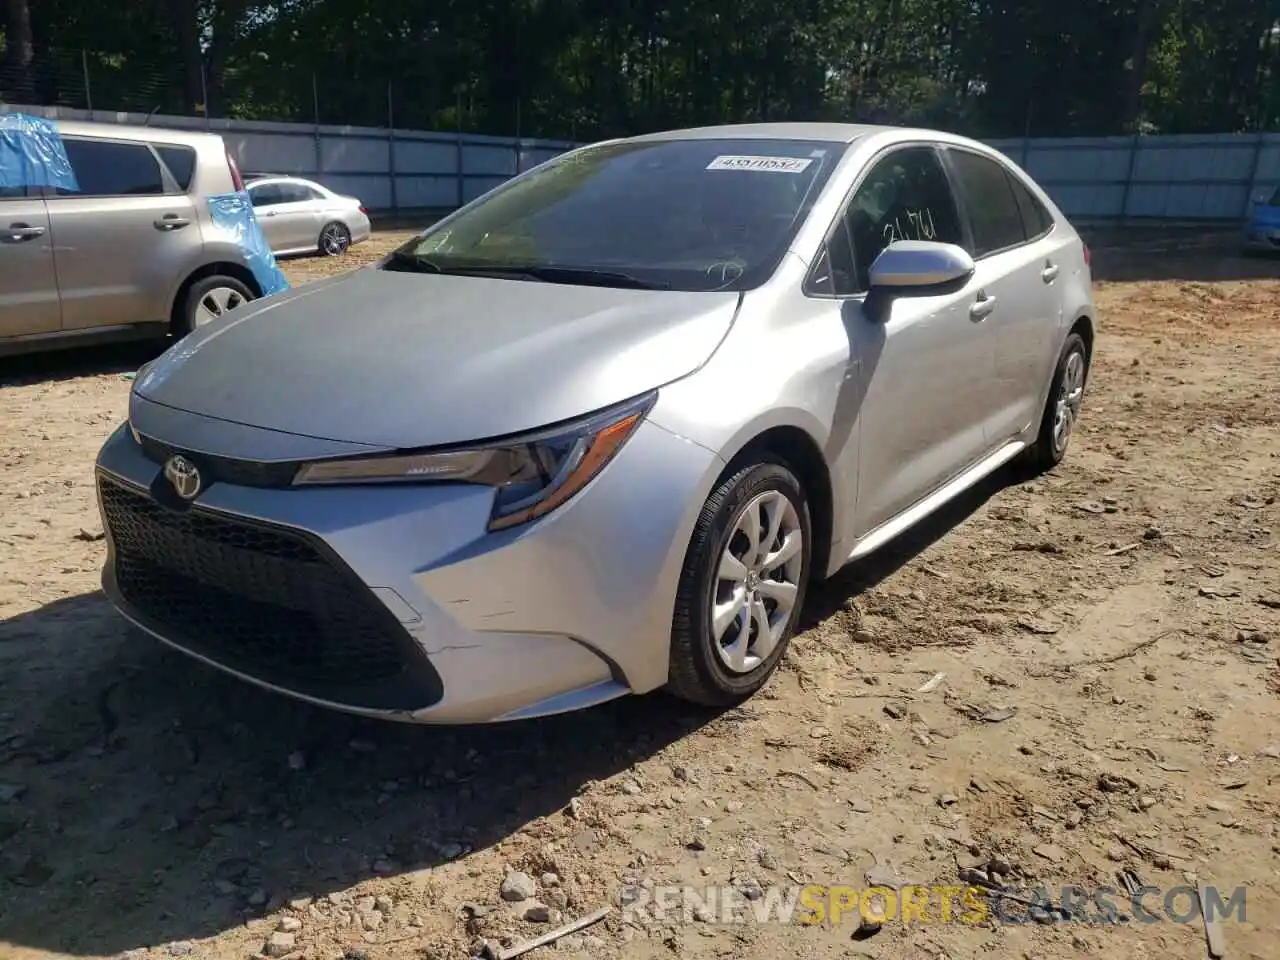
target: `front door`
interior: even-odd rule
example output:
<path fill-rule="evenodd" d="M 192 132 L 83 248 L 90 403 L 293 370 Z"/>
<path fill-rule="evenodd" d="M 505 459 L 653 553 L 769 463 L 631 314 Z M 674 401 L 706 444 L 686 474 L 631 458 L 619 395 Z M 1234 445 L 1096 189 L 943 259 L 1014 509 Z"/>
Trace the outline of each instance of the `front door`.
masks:
<path fill-rule="evenodd" d="M 0 191 L 0 341 L 6 338 L 57 332 L 61 326 L 58 286 L 54 268 L 53 243 L 48 214 L 44 200 L 37 197 L 26 197 L 26 188 L 16 187 Z"/>
<path fill-rule="evenodd" d="M 68 330 L 147 322 L 169 322 L 172 308 L 171 296 L 187 265 L 196 259 L 203 242 L 193 201 L 162 169 L 150 145 L 134 141 L 65 137 L 64 143 L 78 183 L 78 192 L 60 190 L 46 198 L 55 245 L 55 259 L 62 303 L 62 328 Z"/>
<path fill-rule="evenodd" d="M 981 326 L 972 319 L 973 285 L 934 294 L 885 296 L 868 294 L 870 265 L 885 246 L 898 239 L 960 243 L 964 239 L 958 209 L 937 151 L 930 145 L 898 147 L 877 159 L 851 195 L 844 215 L 827 244 L 835 295 L 845 297 L 842 313 L 860 386 L 858 449 L 854 466 L 858 477 L 854 535 L 860 538 L 893 518 L 979 459 L 988 448 L 984 425 L 990 403 L 991 343 Z"/>

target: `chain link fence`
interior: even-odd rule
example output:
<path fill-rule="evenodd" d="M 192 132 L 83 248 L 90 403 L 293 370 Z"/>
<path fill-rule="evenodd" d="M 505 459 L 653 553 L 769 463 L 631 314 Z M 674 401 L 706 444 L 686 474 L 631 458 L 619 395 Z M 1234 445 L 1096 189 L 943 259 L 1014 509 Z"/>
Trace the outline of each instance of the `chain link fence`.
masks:
<path fill-rule="evenodd" d="M 486 133 L 510 136 L 573 136 L 574 131 L 538 131 L 521 128 L 521 105 L 513 105 L 513 130 L 479 130 L 476 107 L 469 91 L 415 86 L 407 91 L 384 79 L 354 78 L 335 68 L 311 70 L 284 69 L 266 62 L 220 66 L 214 79 L 203 66 L 188 68 L 168 57 L 148 59 L 144 54 L 110 54 L 87 48 L 42 48 L 26 57 L 17 56 L 0 41 L 0 103 L 70 108 L 91 111 L 202 117 L 206 118 Z"/>

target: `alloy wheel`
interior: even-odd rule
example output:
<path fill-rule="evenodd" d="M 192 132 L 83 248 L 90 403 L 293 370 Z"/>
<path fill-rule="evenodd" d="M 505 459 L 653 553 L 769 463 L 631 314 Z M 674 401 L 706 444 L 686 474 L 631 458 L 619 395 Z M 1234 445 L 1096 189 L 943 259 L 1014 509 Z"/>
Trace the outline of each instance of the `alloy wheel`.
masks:
<path fill-rule="evenodd" d="M 1055 406 L 1053 433 L 1053 440 L 1056 450 L 1061 451 L 1066 448 L 1075 422 L 1079 415 L 1083 397 L 1085 377 L 1085 359 L 1082 351 L 1074 350 L 1067 357 Z"/>
<path fill-rule="evenodd" d="M 199 327 L 220 318 L 226 313 L 245 303 L 246 299 L 241 292 L 229 287 L 214 287 L 203 294 L 196 306 L 194 326 Z"/>
<path fill-rule="evenodd" d="M 803 531 L 796 507 L 783 492 L 771 489 L 754 497 L 737 515 L 718 563 L 710 617 L 711 640 L 724 666 L 734 674 L 749 674 L 768 658 L 784 635 L 794 613 L 804 565 Z"/>

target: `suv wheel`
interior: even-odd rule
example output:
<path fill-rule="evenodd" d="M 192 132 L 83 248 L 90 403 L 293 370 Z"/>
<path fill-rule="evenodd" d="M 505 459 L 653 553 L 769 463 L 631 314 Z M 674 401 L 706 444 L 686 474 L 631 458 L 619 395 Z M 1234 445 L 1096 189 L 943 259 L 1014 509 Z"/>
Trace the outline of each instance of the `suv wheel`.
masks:
<path fill-rule="evenodd" d="M 206 324 L 220 318 L 230 311 L 254 299 L 254 294 L 244 283 L 233 277 L 222 275 L 216 275 L 203 278 L 192 285 L 187 293 L 182 312 L 182 327 L 177 333 L 185 335 Z"/>

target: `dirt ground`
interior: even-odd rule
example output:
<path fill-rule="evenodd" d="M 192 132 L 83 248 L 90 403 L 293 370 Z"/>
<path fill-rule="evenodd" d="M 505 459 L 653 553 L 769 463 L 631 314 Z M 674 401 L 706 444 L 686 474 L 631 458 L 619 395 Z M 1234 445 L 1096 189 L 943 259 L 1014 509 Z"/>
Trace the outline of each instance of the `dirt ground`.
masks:
<path fill-rule="evenodd" d="M 1143 922 L 1121 894 L 1116 924 L 1070 922 L 1005 901 L 1005 920 L 956 922 L 894 923 L 855 938 L 856 916 L 816 925 L 706 922 L 707 915 L 624 918 L 617 906 L 624 887 L 734 885 L 746 897 L 791 884 L 955 883 L 1003 879 L 1020 889 L 1119 886 L 1119 870 L 1164 891 L 1188 881 L 1245 889 L 1247 913 L 1221 923 L 1230 960 L 1276 960 L 1280 924 L 1280 262 L 1237 258 L 1219 237 L 1153 231 L 1093 236 L 1101 334 L 1084 419 L 1066 463 L 1031 483 L 999 475 L 900 541 L 814 591 L 789 659 L 773 684 L 742 708 L 717 715 L 689 709 L 661 695 L 628 699 L 582 715 L 482 729 L 425 729 L 371 723 L 306 707 L 226 679 L 126 628 L 98 591 L 103 551 L 90 470 L 98 446 L 125 414 L 129 372 L 155 352 L 136 346 L 3 361 L 0 378 L 0 959 L 142 955 L 244 960 L 265 950 L 318 960 L 467 958 L 481 937 L 506 945 L 613 902 L 605 921 L 530 956 L 650 958 L 1065 958 L 1069 957 L 1198 958 L 1207 954 L 1201 923 Z M 551 919 L 538 924 L 499 896 L 508 869 L 527 873 Z M 301 260 L 284 265 L 295 282 L 369 259 L 394 239 L 382 234 L 341 261 Z M 1161 893 L 1142 902 L 1158 915 Z"/>

